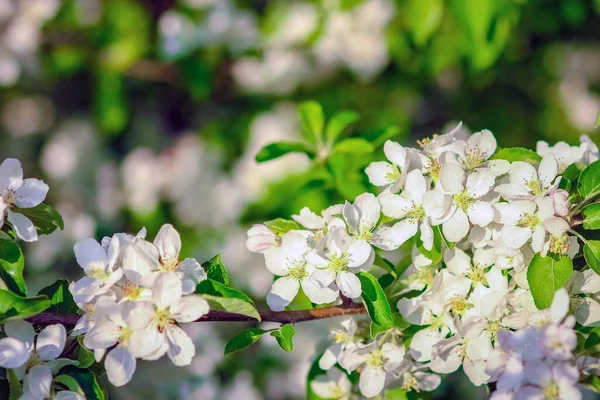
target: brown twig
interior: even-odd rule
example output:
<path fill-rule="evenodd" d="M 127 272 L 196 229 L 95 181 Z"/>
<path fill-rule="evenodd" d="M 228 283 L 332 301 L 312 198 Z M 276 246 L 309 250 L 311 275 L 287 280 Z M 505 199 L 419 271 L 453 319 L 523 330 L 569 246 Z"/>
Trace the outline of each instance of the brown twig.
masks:
<path fill-rule="evenodd" d="M 343 316 L 363 314 L 367 312 L 361 303 L 353 303 L 340 306 L 336 306 L 307 310 L 287 311 L 277 312 L 265 310 L 259 312 L 262 321 L 267 322 L 288 323 L 293 324 L 299 322 Z M 28 322 L 45 326 L 45 325 L 60 324 L 70 327 L 74 326 L 82 315 L 74 314 L 63 314 L 48 312 L 43 312 L 27 319 Z M 257 320 L 248 316 L 228 312 L 218 311 L 210 311 L 209 313 L 199 318 L 196 322 L 256 322 Z"/>

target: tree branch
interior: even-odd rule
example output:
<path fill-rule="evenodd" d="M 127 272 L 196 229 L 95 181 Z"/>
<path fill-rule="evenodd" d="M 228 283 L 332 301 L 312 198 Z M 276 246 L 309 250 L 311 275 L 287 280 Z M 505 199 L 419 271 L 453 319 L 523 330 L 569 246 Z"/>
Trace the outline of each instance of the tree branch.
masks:
<path fill-rule="evenodd" d="M 289 323 L 293 324 L 299 322 L 343 316 L 363 314 L 367 312 L 361 303 L 353 303 L 340 306 L 336 306 L 306 310 L 288 311 L 276 312 L 268 310 L 264 310 L 259 312 L 262 322 L 275 322 L 284 324 Z M 64 314 L 48 312 L 46 311 L 26 319 L 30 323 L 42 325 L 62 324 L 68 327 L 74 327 L 81 316 L 78 314 Z M 257 320 L 251 317 L 239 314 L 220 311 L 210 311 L 209 313 L 199 318 L 196 322 L 257 322 Z"/>

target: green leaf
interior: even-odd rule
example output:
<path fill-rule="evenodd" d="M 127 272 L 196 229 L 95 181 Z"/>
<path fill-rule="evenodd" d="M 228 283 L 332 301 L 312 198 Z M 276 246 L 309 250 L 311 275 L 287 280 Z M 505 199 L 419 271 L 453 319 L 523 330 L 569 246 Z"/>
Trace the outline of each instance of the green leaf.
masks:
<path fill-rule="evenodd" d="M 0 239 L 0 277 L 11 291 L 19 295 L 26 296 L 27 294 L 27 290 L 25 282 L 23 278 L 24 261 L 23 254 L 19 246 L 13 241 L 4 239 Z"/>
<path fill-rule="evenodd" d="M 357 274 L 357 276 L 361 282 L 362 298 L 370 318 L 380 329 L 385 330 L 392 328 L 394 324 L 390 306 L 384 292 L 376 278 L 368 272 L 361 272 Z"/>
<path fill-rule="evenodd" d="M 200 296 L 209 302 L 211 310 L 220 311 L 224 311 L 248 316 L 257 319 L 259 322 L 261 319 L 260 315 L 256 308 L 250 303 L 239 298 L 229 297 L 223 297 L 205 294 L 201 294 Z"/>
<path fill-rule="evenodd" d="M 271 143 L 262 148 L 258 153 L 255 158 L 256 162 L 260 163 L 272 160 L 280 157 L 289 153 L 306 153 L 310 158 L 314 157 L 314 152 L 304 144 L 299 142 L 290 142 L 282 141 L 280 142 Z"/>
<path fill-rule="evenodd" d="M 265 330 L 258 328 L 248 328 L 238 333 L 231 338 L 226 344 L 224 353 L 225 355 L 241 350 L 246 349 L 259 340 L 261 336 L 274 330 Z"/>
<path fill-rule="evenodd" d="M 102 384 L 100 380 L 95 373 L 88 369 L 84 369 L 73 366 L 66 366 L 59 371 L 59 375 L 54 380 L 65 385 L 69 390 L 77 392 L 84 395 L 87 400 L 108 400 L 108 396 L 103 389 Z"/>
<path fill-rule="evenodd" d="M 585 168 L 581 173 L 578 183 L 578 191 L 581 197 L 585 200 L 592 198 L 600 193 L 600 160 L 594 162 Z"/>
<path fill-rule="evenodd" d="M 6 290 L 0 290 L 0 324 L 13 320 L 19 320 L 33 316 L 49 308 L 51 304 L 50 300 L 45 296 L 38 296 L 29 298 L 23 297 Z"/>
<path fill-rule="evenodd" d="M 287 352 L 292 352 L 294 347 L 292 339 L 296 332 L 294 327 L 289 324 L 284 324 L 279 330 L 271 332 L 271 336 L 275 338 L 282 349 Z"/>
<path fill-rule="evenodd" d="M 325 135 L 328 146 L 332 146 L 347 126 L 359 119 L 359 114 L 353 111 L 341 111 L 333 116 L 329 121 L 326 128 Z"/>
<path fill-rule="evenodd" d="M 584 219 L 583 224 L 584 229 L 589 230 L 593 230 L 600 229 L 600 204 L 597 203 L 588 205 L 583 208 L 582 213 Z"/>
<path fill-rule="evenodd" d="M 600 111 L 597 115 L 595 126 L 595 128 L 598 128 L 600 125 Z"/>
<path fill-rule="evenodd" d="M 205 279 L 207 280 L 200 281 L 197 286 L 196 291 L 197 294 L 206 294 L 214 296 L 229 298 L 235 298 L 243 300 L 253 305 L 255 303 L 246 294 L 239 290 L 226 286 L 220 282 L 214 281 L 210 279 Z"/>
<path fill-rule="evenodd" d="M 549 255 L 543 258 L 540 254 L 536 254 L 530 263 L 527 273 L 527 278 L 536 307 L 541 310 L 550 307 L 555 293 L 560 288 L 565 284 L 571 275 L 573 270 L 573 264 L 571 259 L 567 256 L 560 257 Z"/>
<path fill-rule="evenodd" d="M 307 143 L 314 145 L 322 141 L 322 137 L 324 125 L 324 115 L 321 105 L 313 101 L 308 101 L 299 105 L 298 110 L 302 127 L 302 133 L 303 137 Z"/>
<path fill-rule="evenodd" d="M 9 400 L 19 400 L 23 394 L 23 388 L 13 369 L 6 369 L 7 376 L 8 380 L 10 393 L 8 399 Z"/>
<path fill-rule="evenodd" d="M 278 236 L 281 237 L 286 233 L 291 230 L 297 230 L 301 227 L 294 221 L 281 218 L 277 218 L 263 223 L 266 226 Z"/>
<path fill-rule="evenodd" d="M 44 295 L 48 297 L 51 303 L 49 310 L 54 313 L 78 313 L 81 311 L 74 301 L 72 295 L 69 290 L 69 284 L 67 280 L 58 280 L 51 285 L 46 287 L 39 291 L 38 295 Z"/>
<path fill-rule="evenodd" d="M 584 256 L 586 261 L 592 270 L 594 270 L 598 274 L 600 274 L 600 241 L 596 240 L 588 240 L 583 249 Z"/>
<path fill-rule="evenodd" d="M 335 145 L 333 146 L 332 153 L 345 154 L 359 154 L 370 153 L 374 151 L 374 146 L 370 142 L 363 138 L 349 138 L 340 141 Z"/>
<path fill-rule="evenodd" d="M 401 388 L 398 388 L 394 389 L 386 390 L 385 395 L 385 399 L 388 400 L 408 400 L 409 398 L 406 392 Z"/>
<path fill-rule="evenodd" d="M 413 40 L 417 46 L 423 46 L 431 36 L 438 28 L 442 20 L 444 8 L 443 0 L 408 0 L 401 15 L 405 17 L 404 19 L 407 29 L 411 34 Z"/>
<path fill-rule="evenodd" d="M 381 129 L 363 134 L 362 137 L 370 142 L 376 148 L 382 146 L 386 141 L 391 139 L 400 134 L 400 128 L 396 126 L 392 126 L 387 128 Z"/>
<path fill-rule="evenodd" d="M 130 116 L 130 108 L 126 96 L 126 91 L 122 74 L 118 72 L 103 69 L 95 74 L 93 93 L 93 109 L 95 119 L 103 132 L 109 135 L 115 135 L 121 132 L 126 126 Z"/>
<path fill-rule="evenodd" d="M 535 164 L 540 162 L 542 158 L 535 152 L 525 148 L 516 147 L 512 148 L 506 148 L 502 149 L 495 154 L 492 159 L 506 160 L 512 163 L 518 161 L 526 162 Z"/>
<path fill-rule="evenodd" d="M 206 273 L 208 278 L 228 286 L 230 285 L 229 275 L 221 259 L 221 254 L 216 254 L 213 258 L 201 264 Z"/>
<path fill-rule="evenodd" d="M 87 368 L 91 366 L 95 361 L 94 352 L 85 347 L 83 343 L 83 336 L 77 336 L 78 346 L 75 352 L 75 355 L 78 362 L 78 367 L 83 368 Z"/>
<path fill-rule="evenodd" d="M 35 226 L 39 234 L 49 234 L 53 232 L 57 229 L 64 230 L 64 223 L 62 217 L 55 208 L 50 205 L 42 203 L 37 206 L 30 208 L 14 208 L 14 212 L 20 213 L 30 219 Z"/>

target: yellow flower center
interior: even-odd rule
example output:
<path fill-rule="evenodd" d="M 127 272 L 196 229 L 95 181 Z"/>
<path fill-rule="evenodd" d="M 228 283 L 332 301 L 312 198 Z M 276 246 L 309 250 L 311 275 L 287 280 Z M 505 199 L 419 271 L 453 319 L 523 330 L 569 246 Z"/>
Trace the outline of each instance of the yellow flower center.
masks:
<path fill-rule="evenodd" d="M 11 189 L 7 189 L 2 196 L 5 204 L 9 208 L 14 206 L 16 202 L 16 195 L 15 191 Z"/>
<path fill-rule="evenodd" d="M 292 264 L 288 270 L 287 276 L 293 279 L 300 280 L 305 278 L 309 275 L 306 270 L 306 263 L 304 262 L 299 262 L 297 261 L 293 263 Z"/>
<path fill-rule="evenodd" d="M 523 213 L 525 214 L 521 214 L 519 219 L 517 223 L 521 227 L 535 228 L 535 227 L 539 226 L 543 223 L 542 222 L 538 216 L 537 214 L 531 214 Z"/>
<path fill-rule="evenodd" d="M 414 391 L 419 392 L 420 391 L 416 388 L 418 384 L 417 380 L 413 375 L 408 372 L 407 372 L 402 375 L 402 383 L 401 387 L 405 392 L 409 392 L 412 390 L 416 390 Z"/>
<path fill-rule="evenodd" d="M 472 304 L 466 301 L 466 299 L 460 296 L 454 296 L 448 300 L 447 307 L 454 313 L 459 315 L 463 315 L 465 311 L 471 308 L 472 308 Z"/>
<path fill-rule="evenodd" d="M 473 200 L 469 195 L 465 189 L 461 192 L 456 194 L 454 194 L 452 198 L 455 205 L 466 213 Z"/>
<path fill-rule="evenodd" d="M 377 350 L 371 353 L 366 361 L 367 366 L 382 368 L 384 363 L 384 357 L 383 353 L 379 350 Z"/>
<path fill-rule="evenodd" d="M 543 195 L 543 192 L 539 180 L 532 180 L 528 182 L 527 181 L 527 186 L 531 189 L 534 194 L 534 195 L 539 196 Z"/>
<path fill-rule="evenodd" d="M 439 177 L 439 173 L 440 171 L 441 165 L 439 161 L 434 159 L 430 159 L 428 163 L 425 166 L 425 170 L 427 171 L 434 181 L 437 181 Z"/>
<path fill-rule="evenodd" d="M 333 340 L 336 344 L 343 343 L 347 341 L 348 341 L 348 336 L 346 332 L 341 330 L 333 330 L 332 332 Z"/>
<path fill-rule="evenodd" d="M 119 333 L 118 339 L 117 339 L 119 343 L 124 344 L 128 343 L 129 340 L 134 331 L 130 328 L 121 328 L 121 329 Z"/>
<path fill-rule="evenodd" d="M 155 308 L 154 320 L 156 323 L 159 331 L 161 332 L 168 327 L 168 325 L 174 322 L 170 309 L 170 307 L 164 308 L 166 309 L 161 309 Z"/>
<path fill-rule="evenodd" d="M 161 272 L 167 272 L 176 270 L 179 264 L 179 261 L 177 257 L 170 257 L 166 254 L 162 254 L 160 260 L 162 268 L 161 267 Z"/>
<path fill-rule="evenodd" d="M 411 208 L 407 211 L 406 217 L 410 222 L 415 223 L 422 221 L 425 216 L 425 210 L 423 205 L 413 204 Z"/>
<path fill-rule="evenodd" d="M 96 279 L 105 280 L 109 277 L 105 270 L 105 266 L 103 262 L 97 261 L 90 265 L 89 270 L 87 274 L 88 276 Z"/>
<path fill-rule="evenodd" d="M 336 274 L 339 274 L 340 272 L 349 270 L 348 266 L 349 260 L 350 262 L 349 256 L 347 253 L 343 253 L 342 256 L 337 256 L 339 255 L 333 254 L 330 258 L 330 262 L 328 266 L 328 268 L 333 270 Z"/>
<path fill-rule="evenodd" d="M 559 237 L 552 235 L 550 238 L 549 248 L 549 252 L 554 254 L 563 255 L 567 253 L 569 246 L 567 234 Z"/>
<path fill-rule="evenodd" d="M 121 288 L 123 296 L 129 299 L 130 300 L 135 300 L 139 298 L 140 297 L 142 293 L 142 289 L 137 286 L 132 282 L 128 281 L 122 285 Z"/>
<path fill-rule="evenodd" d="M 474 266 L 467 274 L 468 278 L 475 283 L 480 283 L 488 287 L 488 283 L 485 275 L 485 271 L 481 268 Z"/>
<path fill-rule="evenodd" d="M 545 398 L 549 400 L 554 399 L 558 399 L 560 394 L 559 388 L 557 384 L 553 382 L 552 383 L 548 385 L 543 388 L 543 391 Z"/>
<path fill-rule="evenodd" d="M 464 164 L 467 170 L 473 170 L 479 167 L 483 164 L 485 158 L 485 154 L 479 150 L 477 146 L 469 150 L 466 156 L 465 162 Z"/>
<path fill-rule="evenodd" d="M 387 173 L 386 176 L 386 180 L 387 178 L 388 182 L 392 183 L 398 180 L 401 176 L 401 171 L 399 167 L 395 164 L 392 164 L 392 171 Z"/>

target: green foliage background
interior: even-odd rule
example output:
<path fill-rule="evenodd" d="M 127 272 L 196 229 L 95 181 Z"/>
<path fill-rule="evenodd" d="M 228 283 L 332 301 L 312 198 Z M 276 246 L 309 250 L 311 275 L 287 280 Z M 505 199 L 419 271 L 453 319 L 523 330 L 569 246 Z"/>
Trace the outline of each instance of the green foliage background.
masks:
<path fill-rule="evenodd" d="M 373 159 L 381 156 L 382 142 L 389 137 L 408 145 L 445 129 L 450 122 L 463 121 L 473 132 L 485 128 L 495 133 L 501 147 L 516 146 L 534 148 L 537 140 L 577 142 L 579 134 L 588 132 L 597 143 L 593 129 L 600 102 L 600 42 L 600 0 L 404 0 L 374 1 L 380 22 L 363 46 L 351 42 L 354 53 L 342 52 L 334 66 L 316 62 L 318 49 L 334 16 L 355 15 L 345 20 L 350 32 L 370 15 L 363 9 L 370 0 L 237 1 L 117 0 L 47 0 L 57 7 L 47 18 L 36 19 L 24 3 L 8 0 L 15 10 L 0 20 L 0 56 L 19 64 L 20 76 L 0 87 L 0 158 L 17 157 L 23 162 L 27 175 L 43 177 L 51 185 L 50 199 L 65 215 L 66 231 L 27 249 L 27 261 L 37 267 L 27 272 L 30 284 L 41 288 L 55 278 L 79 276 L 70 248 L 80 235 L 102 236 L 121 231 L 134 232 L 146 225 L 152 238 L 162 223 L 170 221 L 182 232 L 185 253 L 206 261 L 226 246 L 233 230 L 238 235 L 251 223 L 295 214 L 305 205 L 316 211 L 370 189 L 362 170 Z M 102 205 L 119 196 L 107 190 L 102 168 L 109 168 L 108 182 L 119 192 L 128 156 L 142 148 L 155 155 L 169 155 L 178 141 L 191 136 L 200 140 L 212 169 L 199 175 L 236 178 L 239 159 L 255 157 L 248 151 L 252 135 L 261 135 L 260 129 L 251 130 L 259 116 L 309 100 L 322 104 L 327 122 L 337 111 L 352 110 L 360 116 L 340 137 L 366 139 L 372 148 L 359 141 L 324 159 L 318 153 L 308 165 L 270 183 L 259 195 L 248 198 L 219 223 L 190 223 L 170 198 L 160 195 L 157 204 L 143 211 L 122 201 L 111 213 L 102 212 Z M 241 358 L 230 356 L 216 363 L 215 371 L 184 384 L 201 387 L 208 381 L 218 387 L 230 385 L 243 370 L 259 393 L 266 393 L 272 372 L 290 367 L 297 360 L 264 352 Z M 270 60 L 282 50 L 297 57 L 253 89 L 244 84 L 254 73 L 238 69 L 240 62 Z M 135 390 L 146 398 L 178 398 L 183 382 L 166 373 L 173 385 L 161 385 L 161 392 L 142 387 L 154 376 L 149 372 L 117 395 L 126 398 Z M 275 44 L 293 30 L 289 18 L 302 8 L 309 7 L 314 24 L 298 39 L 289 44 Z M 75 141 L 83 130 L 94 146 L 69 147 L 63 155 L 48 157 L 59 136 Z M 35 44 L 29 52 L 15 50 L 9 28 L 20 17 L 19 37 L 30 35 Z M 251 269 L 238 268 L 231 278 L 255 294 L 259 308 L 263 294 L 250 285 L 244 275 Z M 76 165 L 65 175 L 49 174 L 52 164 L 74 155 Z M 208 179 L 198 194 L 198 204 L 208 215 L 214 211 L 200 197 L 218 187 L 219 179 Z M 374 61 L 376 44 L 384 48 L 384 58 L 370 71 L 356 67 L 358 60 Z M 478 396 L 457 384 L 443 387 L 440 396 Z M 243 266 L 261 259 L 238 254 L 229 258 Z M 220 335 L 228 336 L 233 328 L 215 330 L 212 347 L 218 347 Z M 298 61 L 313 66 L 307 70 L 299 69 Z M 337 50 L 351 45 L 335 42 Z M 316 332 L 324 332 L 326 325 L 317 325 Z M 199 346 L 199 358 L 208 350 Z"/>

